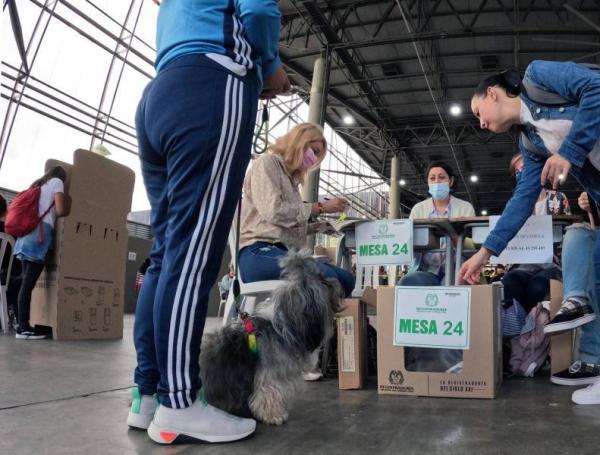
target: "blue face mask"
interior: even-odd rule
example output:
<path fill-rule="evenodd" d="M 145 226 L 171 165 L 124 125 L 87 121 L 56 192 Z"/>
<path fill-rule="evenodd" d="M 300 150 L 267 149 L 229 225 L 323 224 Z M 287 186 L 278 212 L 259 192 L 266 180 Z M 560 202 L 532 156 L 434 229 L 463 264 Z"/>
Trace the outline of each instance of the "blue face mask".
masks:
<path fill-rule="evenodd" d="M 450 192 L 449 182 L 443 182 L 441 183 L 429 183 L 429 193 L 433 199 L 438 200 L 443 200 L 447 198 Z"/>

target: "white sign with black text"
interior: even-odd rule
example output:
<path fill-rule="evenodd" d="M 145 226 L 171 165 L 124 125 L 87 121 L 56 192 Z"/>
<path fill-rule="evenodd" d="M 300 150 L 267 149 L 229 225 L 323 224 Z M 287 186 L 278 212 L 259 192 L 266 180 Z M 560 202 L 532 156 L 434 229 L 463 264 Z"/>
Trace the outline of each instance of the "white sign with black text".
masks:
<path fill-rule="evenodd" d="M 506 248 L 499 257 L 494 256 L 489 260 L 493 264 L 536 264 L 551 263 L 553 260 L 553 236 L 552 217 L 549 215 L 538 215 L 536 216 L 531 216 L 517 234 L 508 244 Z M 490 216 L 489 220 L 490 232 L 494 229 L 500 216 Z"/>

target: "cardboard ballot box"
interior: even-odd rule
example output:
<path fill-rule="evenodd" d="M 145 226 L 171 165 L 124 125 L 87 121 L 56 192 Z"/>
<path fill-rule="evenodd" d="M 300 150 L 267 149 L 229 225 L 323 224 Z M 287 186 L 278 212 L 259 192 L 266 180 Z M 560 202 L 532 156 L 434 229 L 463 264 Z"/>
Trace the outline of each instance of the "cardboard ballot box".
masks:
<path fill-rule="evenodd" d="M 472 398 L 494 398 L 502 380 L 502 350 L 500 309 L 501 287 L 497 285 L 480 285 L 443 288 L 415 288 L 410 300 L 396 302 L 396 294 L 400 288 L 379 287 L 377 297 L 378 329 L 377 342 L 378 376 L 378 390 L 380 394 L 388 394 Z M 445 349 L 463 349 L 461 373 L 408 371 L 405 365 L 405 347 L 399 344 L 399 340 L 410 340 L 413 345 L 425 347 L 443 345 Z M 458 318 L 455 313 L 459 309 L 462 317 Z M 405 312 L 414 316 L 406 316 Z"/>
<path fill-rule="evenodd" d="M 344 310 L 336 316 L 337 330 L 338 371 L 339 381 L 339 389 L 360 389 L 364 387 L 368 375 L 367 330 L 368 323 L 367 314 L 367 305 L 376 306 L 377 292 L 372 288 L 365 288 L 362 298 L 348 298 L 344 300 Z"/>
<path fill-rule="evenodd" d="M 32 295 L 31 323 L 51 327 L 54 339 L 82 339 L 121 338 L 123 333 L 124 285 L 128 237 L 126 218 L 130 210 L 135 176 L 131 169 L 93 153 L 81 149 L 75 151 L 73 165 L 51 160 L 46 163 L 46 169 L 58 165 L 63 166 L 69 175 L 64 189 L 72 201 L 70 213 L 67 217 L 57 219 L 55 230 L 54 249 Z"/>

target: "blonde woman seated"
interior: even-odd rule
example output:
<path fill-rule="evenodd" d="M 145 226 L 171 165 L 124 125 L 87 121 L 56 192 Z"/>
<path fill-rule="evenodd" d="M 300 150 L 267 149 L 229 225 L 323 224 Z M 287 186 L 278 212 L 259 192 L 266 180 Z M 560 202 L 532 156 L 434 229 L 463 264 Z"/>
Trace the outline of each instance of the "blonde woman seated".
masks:
<path fill-rule="evenodd" d="M 288 249 L 300 249 L 304 247 L 307 235 L 315 232 L 316 223 L 311 223 L 312 219 L 323 213 L 331 213 L 342 212 L 345 208 L 345 201 L 339 197 L 324 202 L 310 203 L 303 202 L 298 188 L 309 171 L 319 166 L 326 154 L 327 144 L 320 126 L 310 123 L 303 123 L 294 127 L 285 135 L 277 139 L 266 153 L 253 162 L 244 183 L 244 196 L 242 205 L 239 262 L 241 277 L 244 282 L 280 279 L 280 271 L 278 260 L 287 254 Z M 344 290 L 346 295 L 350 295 L 354 287 L 354 278 L 350 272 L 327 263 L 320 263 L 321 272 L 327 277 L 337 279 Z"/>

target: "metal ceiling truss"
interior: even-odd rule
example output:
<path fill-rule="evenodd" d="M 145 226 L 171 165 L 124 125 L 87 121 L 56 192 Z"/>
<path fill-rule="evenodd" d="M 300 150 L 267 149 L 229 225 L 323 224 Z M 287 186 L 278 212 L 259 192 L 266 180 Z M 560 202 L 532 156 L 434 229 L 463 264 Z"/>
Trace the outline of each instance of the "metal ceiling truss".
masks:
<path fill-rule="evenodd" d="M 507 65 L 506 56 L 520 71 L 532 58 L 589 59 L 600 54 L 599 25 L 600 0 L 569 0 L 569 4 L 556 0 L 474 0 L 469 3 L 457 0 L 401 0 L 410 29 L 399 27 L 399 21 L 404 22 L 395 0 L 340 0 L 333 2 L 296 0 L 286 2 L 281 43 L 284 64 L 309 85 L 312 58 L 322 54 L 325 48 L 333 53 L 327 119 L 339 134 L 361 154 L 368 164 L 385 178 L 389 175 L 389 161 L 394 154 L 402 155 L 410 166 L 403 166 L 402 176 L 417 181 L 419 188 L 424 189 L 422 173 L 428 162 L 435 157 L 455 157 L 461 171 L 470 172 L 502 174 L 509 158 L 517 149 L 515 132 L 497 135 L 481 131 L 475 119 L 446 118 L 450 92 L 453 101 L 467 106 L 473 89 L 473 82 Z M 340 108 L 352 111 L 359 121 L 354 125 L 341 125 Z M 414 71 L 419 59 L 405 46 L 414 44 L 421 50 L 424 72 Z M 484 194 L 474 184 L 463 182 L 475 197 L 474 204 L 484 203 Z M 483 58 L 495 56 L 497 66 L 484 66 Z M 382 66 L 396 64 L 399 71 L 384 73 Z M 467 42 L 476 43 L 480 37 L 487 46 L 465 46 Z M 434 103 L 443 114 L 439 119 L 433 110 Z M 539 51 L 535 49 L 535 42 L 556 44 L 539 45 Z M 453 65 L 457 58 L 463 58 L 460 65 Z M 431 88 L 426 87 L 422 80 L 426 77 Z M 445 44 L 442 52 L 440 45 L 442 39 Z M 446 43 L 458 43 L 455 48 Z M 508 47 L 506 38 L 513 40 Z"/>

